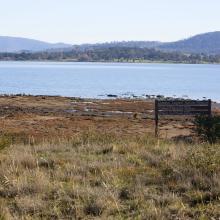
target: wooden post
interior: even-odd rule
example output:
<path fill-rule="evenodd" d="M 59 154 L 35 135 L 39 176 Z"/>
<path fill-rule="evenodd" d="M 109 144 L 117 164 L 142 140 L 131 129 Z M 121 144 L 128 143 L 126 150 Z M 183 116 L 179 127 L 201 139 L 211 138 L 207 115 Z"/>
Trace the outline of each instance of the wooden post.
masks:
<path fill-rule="evenodd" d="M 208 101 L 208 114 L 210 118 L 212 115 L 212 102 L 210 98 Z"/>
<path fill-rule="evenodd" d="M 158 119 L 159 121 L 158 114 L 158 100 L 155 100 L 155 137 L 158 137 Z"/>

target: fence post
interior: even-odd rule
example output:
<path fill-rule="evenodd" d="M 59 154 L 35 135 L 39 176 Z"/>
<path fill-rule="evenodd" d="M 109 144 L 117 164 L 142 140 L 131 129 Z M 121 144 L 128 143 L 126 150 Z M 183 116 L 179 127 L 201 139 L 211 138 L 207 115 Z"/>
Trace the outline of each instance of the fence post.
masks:
<path fill-rule="evenodd" d="M 155 113 L 155 137 L 158 137 L 158 118 L 159 120 L 158 115 L 158 101 L 156 98 L 155 103 L 155 111 L 154 109 Z"/>
<path fill-rule="evenodd" d="M 210 98 L 208 101 L 208 114 L 210 118 L 212 115 L 212 102 Z"/>

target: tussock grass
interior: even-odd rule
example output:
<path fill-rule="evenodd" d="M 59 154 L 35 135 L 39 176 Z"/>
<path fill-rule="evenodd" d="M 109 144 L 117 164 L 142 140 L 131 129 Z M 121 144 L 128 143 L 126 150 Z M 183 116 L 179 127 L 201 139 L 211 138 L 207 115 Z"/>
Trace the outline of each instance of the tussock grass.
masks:
<path fill-rule="evenodd" d="M 220 145 L 198 144 L 188 144 L 159 140 L 147 136 L 131 137 L 125 137 L 121 138 L 110 134 L 100 134 L 89 132 L 75 137 L 72 140 L 37 144 L 15 144 L 2 148 L 0 155 L 0 219 L 219 219 L 220 215 Z"/>

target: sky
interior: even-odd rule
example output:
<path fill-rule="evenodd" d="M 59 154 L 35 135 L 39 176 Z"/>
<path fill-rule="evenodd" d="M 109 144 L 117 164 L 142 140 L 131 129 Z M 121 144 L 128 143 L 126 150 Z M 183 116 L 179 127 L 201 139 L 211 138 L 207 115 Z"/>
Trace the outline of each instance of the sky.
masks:
<path fill-rule="evenodd" d="M 173 41 L 183 39 L 201 33 L 216 31 L 220 31 L 220 0 L 0 0 L 0 36 L 13 36 L 31 38 L 51 42 L 62 42 L 74 44 L 107 42 L 112 41 L 144 40 L 169 41 Z"/>

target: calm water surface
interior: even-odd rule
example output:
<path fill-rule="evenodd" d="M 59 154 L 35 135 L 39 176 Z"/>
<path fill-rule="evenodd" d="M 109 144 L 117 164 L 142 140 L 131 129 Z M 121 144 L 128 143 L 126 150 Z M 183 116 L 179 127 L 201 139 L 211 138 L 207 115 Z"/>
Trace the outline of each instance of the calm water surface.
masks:
<path fill-rule="evenodd" d="M 49 62 L 0 62 L 0 94 L 15 94 L 22 93 L 36 95 L 57 95 L 74 97 L 97 98 L 105 97 L 102 95 L 111 94 L 121 95 L 128 94 L 133 94 L 140 96 L 145 94 L 152 95 L 179 96 L 177 97 L 187 96 L 191 98 L 201 98 L 206 97 L 220 102 L 220 65 L 196 65 L 174 64 L 127 64 L 93 63 L 71 63 Z"/>

